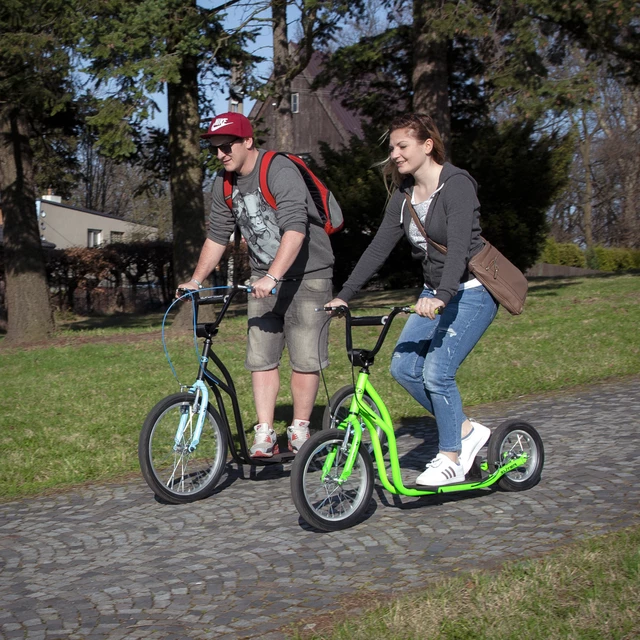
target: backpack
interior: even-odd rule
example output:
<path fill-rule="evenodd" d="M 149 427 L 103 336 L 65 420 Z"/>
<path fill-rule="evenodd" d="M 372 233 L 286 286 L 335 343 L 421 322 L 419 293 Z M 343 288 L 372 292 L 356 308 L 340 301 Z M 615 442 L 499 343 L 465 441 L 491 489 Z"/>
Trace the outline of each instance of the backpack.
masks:
<path fill-rule="evenodd" d="M 300 157 L 291 153 L 268 151 L 262 156 L 259 172 L 259 181 L 260 189 L 266 201 L 272 209 L 277 210 L 275 199 L 268 188 L 267 175 L 273 158 L 277 155 L 283 155 L 293 162 L 298 169 L 311 195 L 324 227 L 325 232 L 330 235 L 341 230 L 344 225 L 343 215 L 340 206 L 332 193 L 321 180 L 317 177 Z M 233 182 L 231 173 L 225 171 L 223 177 L 223 192 L 225 201 L 232 210 L 232 199 Z"/>

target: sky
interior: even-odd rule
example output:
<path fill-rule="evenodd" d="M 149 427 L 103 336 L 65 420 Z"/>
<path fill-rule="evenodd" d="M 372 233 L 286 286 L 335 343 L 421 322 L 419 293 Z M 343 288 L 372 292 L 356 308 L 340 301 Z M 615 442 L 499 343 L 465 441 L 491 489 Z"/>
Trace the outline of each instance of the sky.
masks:
<path fill-rule="evenodd" d="M 266 22 L 262 32 L 251 46 L 249 52 L 267 59 L 258 68 L 258 72 L 263 75 L 267 75 L 271 69 L 272 45 L 271 24 Z M 244 21 L 256 5 L 256 1 L 244 0 L 226 10 L 227 16 L 223 23 L 228 30 L 233 29 Z M 166 93 L 160 93 L 152 96 L 161 109 L 150 122 L 151 126 L 167 129 L 167 98 Z M 219 87 L 213 97 L 215 113 L 208 114 L 212 116 L 227 111 L 229 106 L 227 87 Z M 198 0 L 197 5 L 210 9 L 223 5 L 223 0 Z M 256 100 L 244 99 L 244 113 L 248 114 Z M 265 21 L 269 18 L 271 12 L 265 12 L 262 16 Z"/>

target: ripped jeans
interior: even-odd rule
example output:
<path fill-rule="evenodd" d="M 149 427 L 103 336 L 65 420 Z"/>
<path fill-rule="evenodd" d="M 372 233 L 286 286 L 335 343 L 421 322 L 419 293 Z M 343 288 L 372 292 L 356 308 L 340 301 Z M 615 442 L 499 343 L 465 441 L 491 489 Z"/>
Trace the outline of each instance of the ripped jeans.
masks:
<path fill-rule="evenodd" d="M 395 380 L 406 389 L 413 398 L 435 417 L 438 429 L 440 451 L 459 452 L 461 448 L 461 425 L 466 419 L 455 377 L 459 367 L 494 319 L 498 305 L 483 285 L 458 291 L 434 321 L 413 313 L 409 318 L 394 349 L 390 371 Z M 420 297 L 437 297 L 432 289 L 425 287 Z"/>

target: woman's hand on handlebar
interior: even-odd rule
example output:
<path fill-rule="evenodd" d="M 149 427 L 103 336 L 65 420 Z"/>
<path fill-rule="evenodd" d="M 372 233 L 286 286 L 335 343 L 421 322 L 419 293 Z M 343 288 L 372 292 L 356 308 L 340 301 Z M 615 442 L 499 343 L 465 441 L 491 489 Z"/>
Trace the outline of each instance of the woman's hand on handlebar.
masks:
<path fill-rule="evenodd" d="M 342 307 L 348 307 L 348 304 L 343 300 L 339 298 L 335 298 L 325 305 L 325 309 L 329 308 L 329 307 L 333 308 Z M 329 310 L 328 313 L 332 313 Z"/>
<path fill-rule="evenodd" d="M 415 313 L 423 317 L 427 317 L 430 319 L 434 320 L 438 309 L 443 309 L 445 305 L 444 302 L 436 298 L 419 298 L 415 306 Z"/>

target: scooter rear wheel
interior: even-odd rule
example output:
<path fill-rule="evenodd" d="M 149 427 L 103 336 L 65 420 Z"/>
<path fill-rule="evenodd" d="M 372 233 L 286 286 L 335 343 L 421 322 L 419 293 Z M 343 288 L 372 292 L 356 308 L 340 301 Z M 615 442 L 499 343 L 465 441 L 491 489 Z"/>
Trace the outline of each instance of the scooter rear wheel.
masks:
<path fill-rule="evenodd" d="M 540 480 L 544 461 L 544 448 L 542 440 L 536 429 L 528 423 L 514 418 L 503 423 L 492 433 L 488 444 L 487 457 L 489 472 L 493 473 L 502 466 L 526 452 L 527 458 L 525 463 L 501 477 L 497 484 L 502 489 L 506 491 L 520 491 L 527 490 L 537 485 Z"/>

